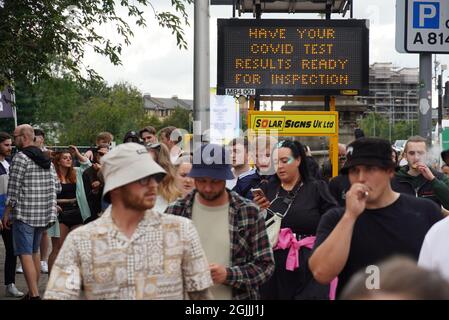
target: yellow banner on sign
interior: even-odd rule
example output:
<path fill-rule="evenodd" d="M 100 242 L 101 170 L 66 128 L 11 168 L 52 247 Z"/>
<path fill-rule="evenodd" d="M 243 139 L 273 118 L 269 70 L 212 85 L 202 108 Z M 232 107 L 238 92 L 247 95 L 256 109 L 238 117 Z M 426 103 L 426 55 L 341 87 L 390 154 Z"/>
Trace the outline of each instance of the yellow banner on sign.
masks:
<path fill-rule="evenodd" d="M 331 136 L 338 135 L 338 112 L 334 111 L 324 112 L 298 112 L 294 111 L 276 112 L 254 111 L 248 111 L 248 128 L 254 131 L 257 133 L 262 131 L 265 132 L 269 131 L 274 133 L 275 131 L 278 135 L 291 136 Z"/>

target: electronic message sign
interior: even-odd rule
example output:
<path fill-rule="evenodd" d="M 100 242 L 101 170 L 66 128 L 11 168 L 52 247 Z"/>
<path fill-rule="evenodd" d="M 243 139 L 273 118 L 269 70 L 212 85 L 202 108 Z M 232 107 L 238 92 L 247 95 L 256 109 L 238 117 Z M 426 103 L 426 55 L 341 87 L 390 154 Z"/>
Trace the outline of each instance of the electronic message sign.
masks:
<path fill-rule="evenodd" d="M 302 20 L 246 19 L 218 19 L 218 40 L 217 93 L 232 95 L 253 95 L 257 94 L 268 95 L 276 94 L 283 95 L 361 95 L 368 94 L 369 72 L 369 32 L 367 20 Z"/>

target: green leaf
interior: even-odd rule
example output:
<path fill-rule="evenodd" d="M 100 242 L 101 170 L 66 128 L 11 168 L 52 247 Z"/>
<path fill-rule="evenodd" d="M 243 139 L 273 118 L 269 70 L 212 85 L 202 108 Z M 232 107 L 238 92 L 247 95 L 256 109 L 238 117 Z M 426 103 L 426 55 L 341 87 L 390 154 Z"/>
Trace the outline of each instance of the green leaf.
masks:
<path fill-rule="evenodd" d="M 171 0 L 174 12 L 167 12 L 157 13 L 149 0 L 118 0 L 5 0 L 0 13 L 0 85 L 7 83 L 12 79 L 33 83 L 53 75 L 53 70 L 57 69 L 69 74 L 80 81 L 86 80 L 85 73 L 89 76 L 93 75 L 92 70 L 88 70 L 82 63 L 86 47 L 92 47 L 96 53 L 106 56 L 115 66 L 121 64 L 121 44 L 130 45 L 133 34 L 132 28 L 119 14 L 125 7 L 129 16 L 134 18 L 135 27 L 146 27 L 145 12 L 142 7 L 148 6 L 152 8 L 160 26 L 167 28 L 175 35 L 177 45 L 180 49 L 187 48 L 187 43 L 184 37 L 183 27 L 188 24 L 186 5 L 192 4 L 193 0 Z M 108 38 L 96 31 L 99 24 L 106 24 L 116 31 L 118 35 Z"/>

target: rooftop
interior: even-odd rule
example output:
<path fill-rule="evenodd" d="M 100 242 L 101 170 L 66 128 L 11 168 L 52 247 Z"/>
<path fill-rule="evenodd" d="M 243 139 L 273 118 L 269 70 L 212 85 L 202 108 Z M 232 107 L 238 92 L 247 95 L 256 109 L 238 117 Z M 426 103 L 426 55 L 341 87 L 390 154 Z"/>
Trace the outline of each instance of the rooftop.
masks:
<path fill-rule="evenodd" d="M 193 110 L 193 100 L 185 99 L 181 99 L 176 96 L 172 96 L 171 98 L 167 98 L 153 97 L 149 94 L 144 94 L 143 98 L 144 100 L 144 109 L 153 110 L 172 110 L 176 108 L 176 107 L 180 107 L 187 110 Z"/>

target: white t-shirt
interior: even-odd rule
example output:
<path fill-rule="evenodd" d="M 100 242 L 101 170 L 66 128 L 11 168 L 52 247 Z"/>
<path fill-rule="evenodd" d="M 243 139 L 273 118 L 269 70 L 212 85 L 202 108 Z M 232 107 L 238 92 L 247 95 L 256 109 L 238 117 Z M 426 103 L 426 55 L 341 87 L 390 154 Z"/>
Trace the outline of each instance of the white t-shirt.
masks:
<path fill-rule="evenodd" d="M 423 243 L 420 254 L 418 264 L 421 267 L 431 270 L 439 271 L 445 279 L 449 280 L 449 217 L 447 217 L 435 224 L 428 232 Z"/>
<path fill-rule="evenodd" d="M 160 213 L 164 213 L 167 208 L 169 204 L 168 203 L 161 195 L 157 195 L 155 204 L 153 208 L 153 210 L 154 210 Z"/>
<path fill-rule="evenodd" d="M 176 162 L 179 158 L 183 152 L 183 150 L 177 146 L 175 144 L 170 151 L 170 159 L 172 164 L 175 164 Z"/>

